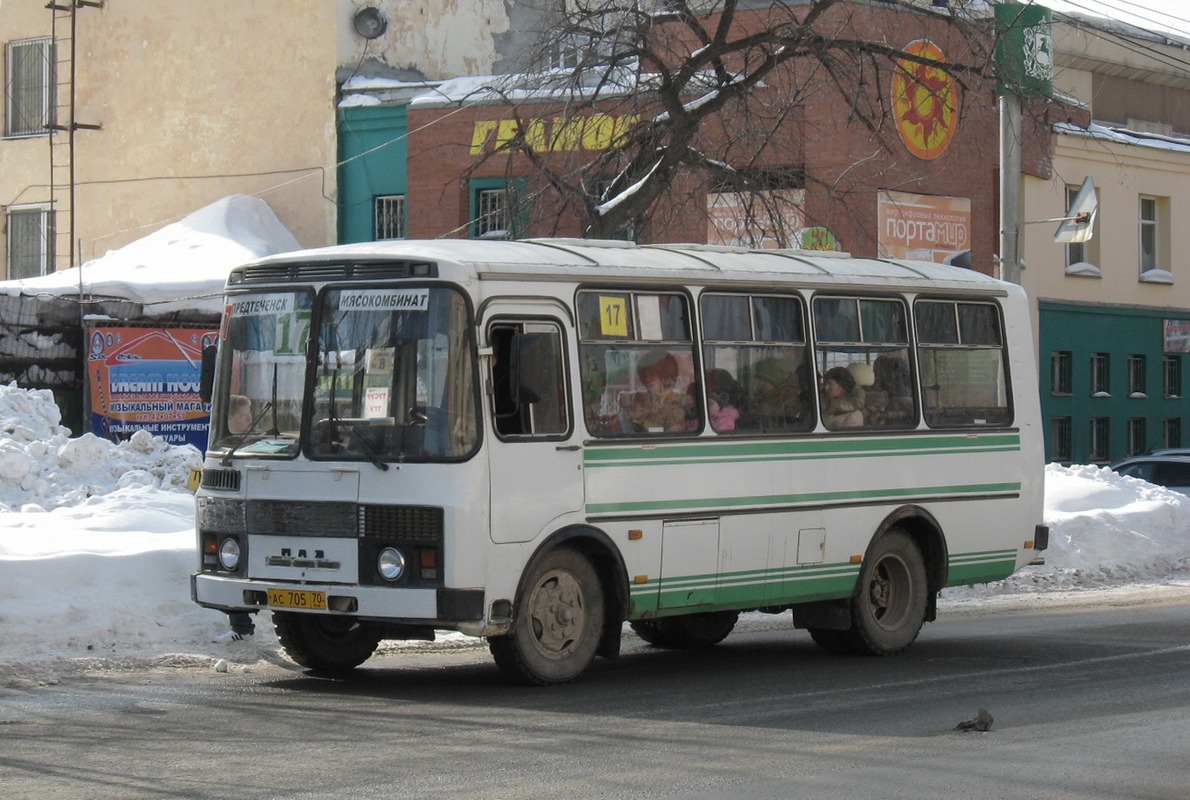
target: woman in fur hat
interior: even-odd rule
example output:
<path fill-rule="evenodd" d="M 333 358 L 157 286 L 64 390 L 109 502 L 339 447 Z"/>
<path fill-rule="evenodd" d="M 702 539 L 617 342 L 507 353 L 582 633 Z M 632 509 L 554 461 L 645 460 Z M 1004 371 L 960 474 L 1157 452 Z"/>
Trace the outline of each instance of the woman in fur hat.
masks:
<path fill-rule="evenodd" d="M 863 412 L 864 400 L 864 390 L 856 382 L 851 372 L 845 367 L 836 367 L 827 371 L 822 377 L 821 403 L 822 419 L 825 426 L 831 428 L 862 426 L 864 422 Z"/>

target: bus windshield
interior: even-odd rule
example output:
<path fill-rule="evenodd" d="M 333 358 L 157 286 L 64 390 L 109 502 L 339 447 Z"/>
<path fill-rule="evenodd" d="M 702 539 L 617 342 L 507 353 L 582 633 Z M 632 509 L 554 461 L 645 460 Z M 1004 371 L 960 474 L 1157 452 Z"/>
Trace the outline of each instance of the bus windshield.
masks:
<path fill-rule="evenodd" d="M 210 447 L 246 454 L 292 456 L 298 452 L 305 379 L 306 348 L 309 336 L 313 295 L 308 291 L 273 291 L 261 293 L 233 295 L 227 301 L 221 346 L 219 393 L 212 423 Z"/>
<path fill-rule="evenodd" d="M 373 461 L 379 465 L 391 460 L 433 460 L 465 457 L 476 447 L 478 426 L 468 306 L 460 292 L 442 287 L 357 288 L 330 288 L 321 294 L 310 410 L 309 457 Z"/>
<path fill-rule="evenodd" d="M 476 446 L 478 425 L 468 307 L 462 295 L 450 288 L 328 288 L 317 297 L 309 290 L 235 295 L 229 299 L 222 344 L 220 391 L 212 427 L 211 450 L 225 450 L 229 455 L 294 457 L 302 448 L 311 459 L 371 461 L 382 467 L 388 461 L 453 459 L 467 456 Z M 307 365 L 314 368 L 307 389 Z"/>

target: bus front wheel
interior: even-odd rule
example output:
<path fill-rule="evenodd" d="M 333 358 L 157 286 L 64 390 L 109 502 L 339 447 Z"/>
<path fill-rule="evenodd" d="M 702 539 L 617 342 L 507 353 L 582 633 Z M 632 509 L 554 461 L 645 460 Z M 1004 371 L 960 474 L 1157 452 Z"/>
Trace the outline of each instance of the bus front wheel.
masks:
<path fill-rule="evenodd" d="M 852 630 L 847 632 L 846 644 L 853 653 L 881 656 L 896 655 L 906 650 L 916 638 L 924 622 L 929 591 L 924 561 L 918 546 L 908 534 L 901 530 L 893 530 L 878 539 L 863 566 L 851 608 Z"/>
<path fill-rule="evenodd" d="M 500 669 L 519 682 L 531 685 L 564 683 L 578 678 L 593 661 L 603 630 L 605 618 L 603 590 L 595 570 L 585 556 L 571 548 L 558 548 L 545 555 L 532 569 L 518 594 L 513 626 L 509 634 L 489 638 L 489 648 Z"/>
<path fill-rule="evenodd" d="M 341 674 L 349 672 L 364 662 L 375 652 L 381 637 L 374 627 L 348 617 L 291 613 L 273 611 L 273 620 L 278 639 L 291 659 L 299 665 L 324 674 Z"/>

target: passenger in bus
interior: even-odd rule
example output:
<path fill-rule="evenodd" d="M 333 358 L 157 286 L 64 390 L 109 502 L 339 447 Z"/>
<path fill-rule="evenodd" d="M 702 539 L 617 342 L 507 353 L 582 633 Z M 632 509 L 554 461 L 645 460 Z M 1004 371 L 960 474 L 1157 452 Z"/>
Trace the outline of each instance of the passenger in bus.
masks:
<path fill-rule="evenodd" d="M 677 360 L 672 353 L 662 350 L 654 350 L 646 354 L 639 363 L 637 373 L 638 380 L 646 391 L 634 393 L 622 399 L 623 412 L 636 430 L 650 432 L 669 432 L 685 430 L 692 411 L 691 399 L 689 395 L 676 389 L 680 372 Z"/>
<path fill-rule="evenodd" d="M 253 421 L 251 402 L 247 396 L 232 393 L 229 398 L 229 405 L 227 426 L 229 433 L 235 434 L 246 433 L 251 429 Z"/>
<path fill-rule="evenodd" d="M 908 374 L 908 366 L 906 360 L 890 355 L 880 355 L 873 363 L 873 384 L 865 390 L 865 403 L 864 412 L 866 425 L 891 426 L 911 423 L 913 419 L 913 403 Z"/>
<path fill-rule="evenodd" d="M 740 386 L 726 369 L 714 369 L 707 373 L 707 412 L 713 429 L 721 433 L 725 431 L 733 431 L 740 418 L 740 409 L 735 405 L 739 402 Z"/>
<path fill-rule="evenodd" d="M 711 426 L 716 432 L 724 432 L 734 430 L 741 414 L 738 409 L 730 403 L 730 398 L 726 392 L 715 392 L 708 395 L 708 413 Z"/>
<path fill-rule="evenodd" d="M 846 367 L 834 367 L 823 375 L 821 393 L 821 407 L 823 424 L 829 428 L 852 427 L 863 425 L 864 390 L 856 382 L 851 372 Z"/>
<path fill-rule="evenodd" d="M 802 401 L 802 392 L 797 369 L 789 359 L 766 358 L 756 362 L 752 369 L 752 392 L 747 409 L 747 426 L 768 430 L 780 430 L 798 427 L 805 416 L 805 407 Z"/>

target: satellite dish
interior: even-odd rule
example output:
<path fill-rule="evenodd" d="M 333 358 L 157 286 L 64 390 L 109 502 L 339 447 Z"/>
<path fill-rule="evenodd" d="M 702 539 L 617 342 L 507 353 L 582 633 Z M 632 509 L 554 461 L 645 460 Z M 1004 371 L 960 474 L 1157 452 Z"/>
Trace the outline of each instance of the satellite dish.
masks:
<path fill-rule="evenodd" d="M 1069 208 L 1066 217 L 1062 218 L 1054 236 L 1054 241 L 1061 244 L 1084 243 L 1092 238 L 1095 218 L 1097 214 L 1098 205 L 1097 196 L 1092 178 L 1088 176 L 1084 181 Z"/>

